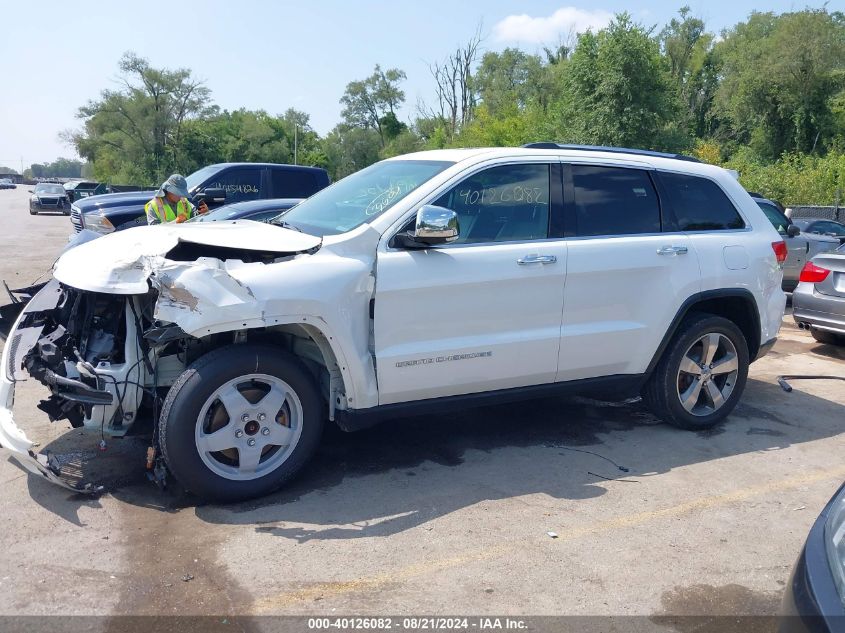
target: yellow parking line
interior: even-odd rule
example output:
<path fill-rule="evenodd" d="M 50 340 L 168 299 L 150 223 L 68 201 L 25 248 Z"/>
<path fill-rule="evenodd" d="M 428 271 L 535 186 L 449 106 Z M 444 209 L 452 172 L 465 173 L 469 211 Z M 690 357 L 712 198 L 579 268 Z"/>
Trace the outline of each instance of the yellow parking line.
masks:
<path fill-rule="evenodd" d="M 316 583 L 305 588 L 257 599 L 253 606 L 256 612 L 271 612 L 296 603 L 311 601 L 319 597 L 324 598 L 367 590 L 377 589 L 397 582 L 443 570 L 450 569 L 516 552 L 525 543 L 511 543 L 467 552 L 459 556 L 418 562 L 392 571 L 346 581 Z M 618 529 L 639 526 L 656 520 L 680 516 L 690 513 L 727 505 L 765 494 L 784 491 L 817 482 L 845 477 L 845 466 L 811 473 L 717 495 L 707 496 L 666 508 L 626 515 L 574 529 L 560 529 L 555 543 L 566 542 Z"/>

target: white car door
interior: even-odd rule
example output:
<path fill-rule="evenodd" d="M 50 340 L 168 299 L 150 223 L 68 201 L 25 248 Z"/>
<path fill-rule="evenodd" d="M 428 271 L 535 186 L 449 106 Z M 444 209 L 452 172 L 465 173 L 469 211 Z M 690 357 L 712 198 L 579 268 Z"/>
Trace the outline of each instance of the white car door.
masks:
<path fill-rule="evenodd" d="M 430 203 L 455 210 L 459 217 L 460 237 L 456 242 L 435 248 L 412 250 L 384 247 L 378 253 L 374 310 L 374 335 L 380 405 L 555 382 L 567 259 L 566 242 L 554 227 L 560 225 L 560 165 L 556 162 L 522 162 L 483 168 L 464 179 Z"/>
<path fill-rule="evenodd" d="M 565 227 L 568 236 L 568 260 L 559 366 L 557 381 L 564 381 L 608 376 L 638 374 L 644 372 L 684 300 L 699 291 L 700 277 L 698 260 L 688 237 L 678 232 L 664 232 L 660 205 L 652 177 L 647 169 L 606 165 L 574 164 L 564 166 Z"/>

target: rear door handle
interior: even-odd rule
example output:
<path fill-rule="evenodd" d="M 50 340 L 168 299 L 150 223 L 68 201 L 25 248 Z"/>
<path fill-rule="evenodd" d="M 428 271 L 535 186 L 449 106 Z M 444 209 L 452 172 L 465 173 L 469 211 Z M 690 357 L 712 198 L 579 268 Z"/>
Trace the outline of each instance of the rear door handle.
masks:
<path fill-rule="evenodd" d="M 544 255 L 533 254 L 529 255 L 526 255 L 517 260 L 518 265 L 523 265 L 539 263 L 542 264 L 549 264 L 554 263 L 558 260 L 555 255 Z"/>
<path fill-rule="evenodd" d="M 688 253 L 688 248 L 685 246 L 663 246 L 657 250 L 657 254 L 662 255 L 679 255 Z"/>

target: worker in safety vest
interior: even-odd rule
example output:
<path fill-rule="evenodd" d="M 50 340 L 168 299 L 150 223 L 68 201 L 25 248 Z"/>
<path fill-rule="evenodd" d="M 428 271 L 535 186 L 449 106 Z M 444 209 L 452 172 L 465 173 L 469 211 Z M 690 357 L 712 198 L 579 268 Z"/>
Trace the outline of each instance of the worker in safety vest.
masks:
<path fill-rule="evenodd" d="M 144 207 L 148 224 L 152 225 L 172 222 L 181 223 L 187 221 L 197 212 L 201 214 L 208 212 L 208 208 L 204 199 L 196 209 L 187 198 L 188 194 L 187 184 L 185 178 L 178 174 L 173 174 L 163 183 L 153 198 Z"/>

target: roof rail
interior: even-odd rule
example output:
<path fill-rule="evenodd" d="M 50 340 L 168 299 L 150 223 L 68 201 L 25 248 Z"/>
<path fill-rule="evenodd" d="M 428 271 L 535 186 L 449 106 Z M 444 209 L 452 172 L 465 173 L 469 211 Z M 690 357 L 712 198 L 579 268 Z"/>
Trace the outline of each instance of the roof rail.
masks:
<path fill-rule="evenodd" d="M 617 153 L 638 155 L 673 159 L 699 163 L 702 161 L 694 157 L 678 154 L 639 149 L 604 146 L 570 144 L 551 142 L 535 142 L 522 145 L 523 148 L 536 149 L 557 149 Z"/>

